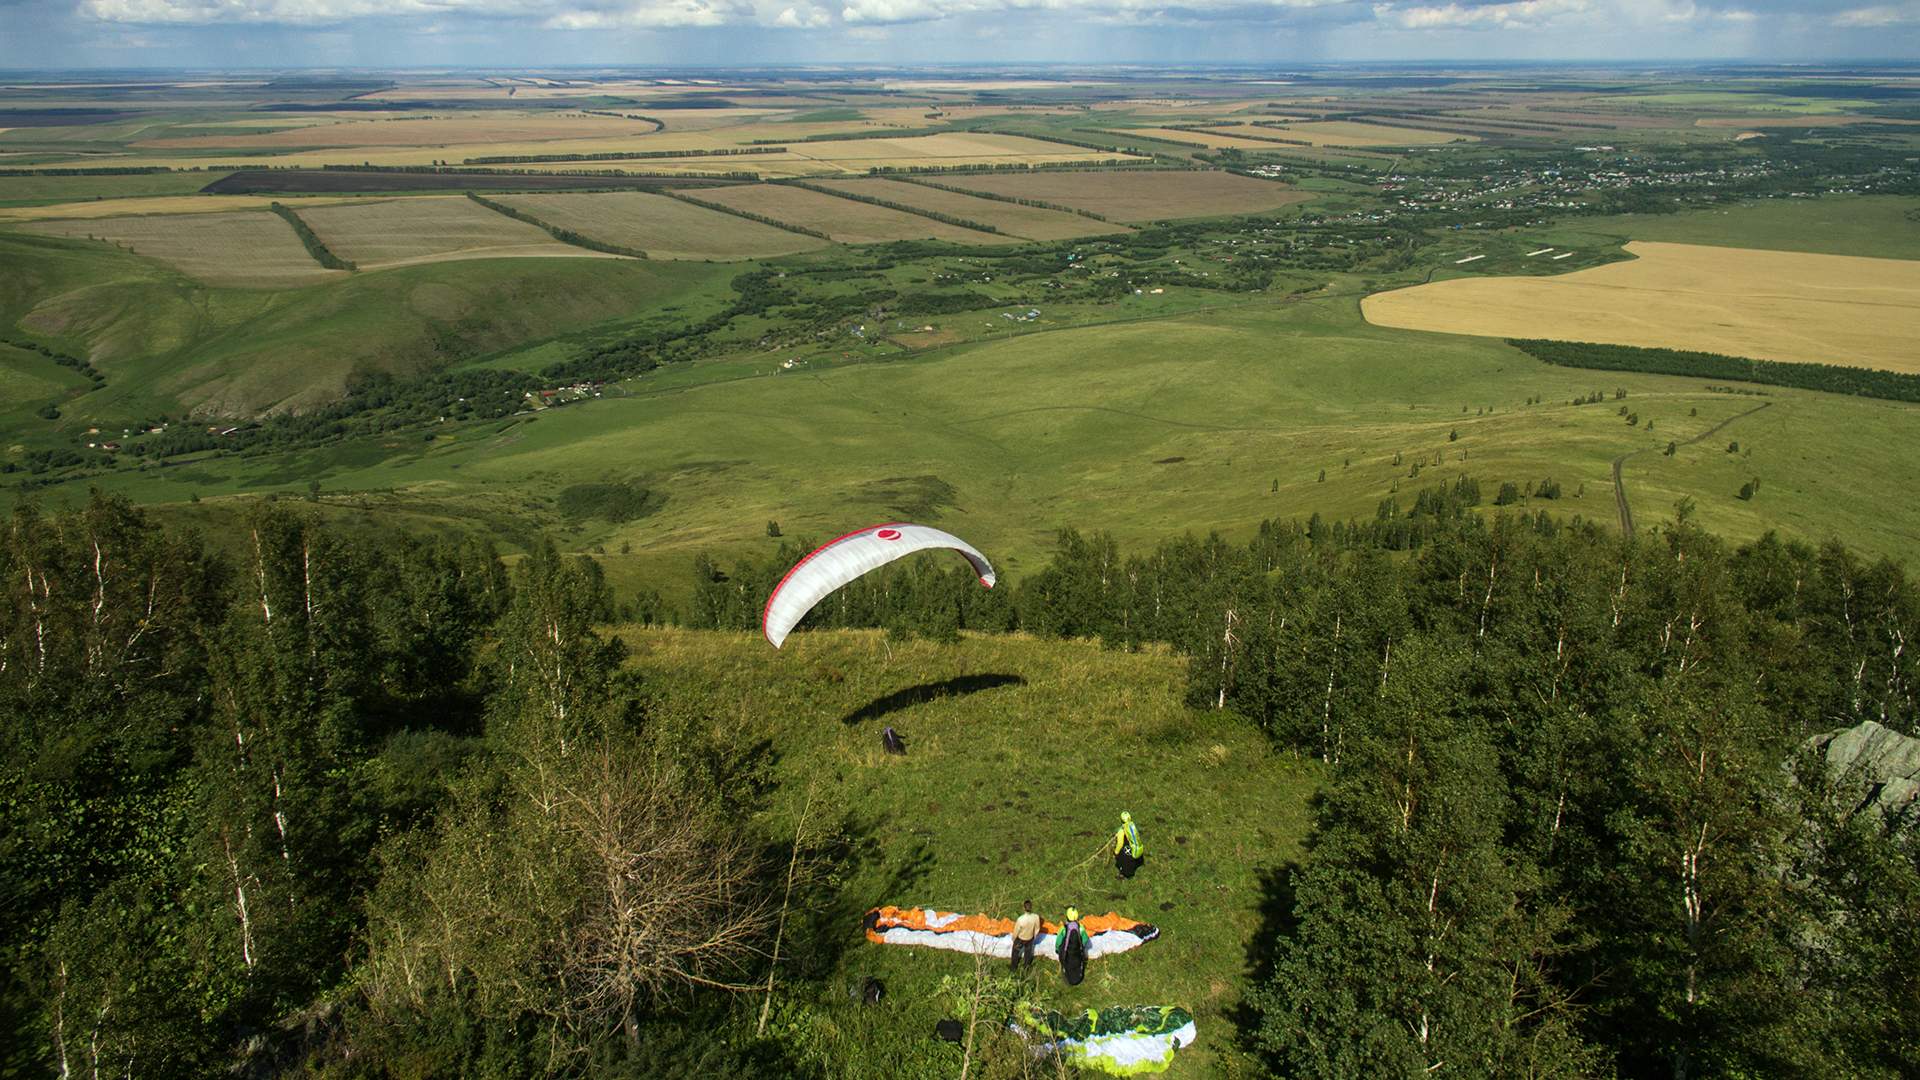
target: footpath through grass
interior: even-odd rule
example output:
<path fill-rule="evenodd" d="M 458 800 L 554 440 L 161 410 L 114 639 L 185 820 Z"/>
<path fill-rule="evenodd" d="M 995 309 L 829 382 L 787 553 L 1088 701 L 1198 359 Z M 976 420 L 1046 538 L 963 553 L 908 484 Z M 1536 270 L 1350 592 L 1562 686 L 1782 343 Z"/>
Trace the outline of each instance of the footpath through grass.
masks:
<path fill-rule="evenodd" d="M 1051 962 L 1037 961 L 1030 994 L 1046 1007 L 1068 1009 L 1130 1004 L 1178 1004 L 1197 1015 L 1199 1043 L 1178 1055 L 1172 1076 L 1216 1075 L 1238 1058 L 1233 1014 L 1244 992 L 1257 930 L 1283 906 L 1265 885 L 1276 869 L 1301 858 L 1318 766 L 1269 749 L 1265 738 L 1244 721 L 1184 705 L 1185 660 L 1167 654 L 1122 654 L 1087 643 L 968 635 L 955 644 L 891 641 L 881 632 L 802 632 L 777 653 L 756 635 L 619 628 L 647 680 L 655 722 L 705 724 L 738 750 L 758 747 L 771 784 L 763 832 L 789 838 L 812 784 L 814 822 L 837 822 L 851 840 L 850 855 L 824 868 L 822 883 L 796 897 L 796 916 L 819 944 L 795 964 L 814 967 L 820 978 L 776 995 L 775 1023 L 836 1077 L 943 1075 L 958 1069 L 959 1050 L 933 1040 L 935 1021 L 952 1014 L 942 978 L 972 981 L 975 963 L 963 954 L 867 943 L 858 922 L 865 908 L 886 903 L 1013 916 L 1024 898 L 1053 921 L 1069 903 L 1090 914 L 1112 910 L 1162 927 L 1161 937 L 1132 952 L 1094 961 L 1082 986 L 1067 989 Z M 1146 864 L 1132 881 L 1121 881 L 1100 849 L 1125 808 L 1136 815 L 1148 846 Z M 871 975 L 888 990 L 879 1008 L 861 1007 L 846 995 Z M 908 741 L 905 758 L 884 754 L 879 731 L 890 724 Z"/>

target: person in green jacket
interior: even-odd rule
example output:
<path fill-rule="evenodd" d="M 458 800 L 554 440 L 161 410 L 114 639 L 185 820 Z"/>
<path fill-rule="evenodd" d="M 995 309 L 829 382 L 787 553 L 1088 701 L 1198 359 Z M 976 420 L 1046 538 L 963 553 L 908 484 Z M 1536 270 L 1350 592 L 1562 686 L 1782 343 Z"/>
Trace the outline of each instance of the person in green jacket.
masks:
<path fill-rule="evenodd" d="M 1055 955 L 1061 965 L 1064 979 L 1068 985 L 1078 985 L 1083 979 L 1091 945 L 1090 937 L 1080 922 L 1080 914 L 1077 908 L 1069 907 L 1066 911 L 1066 920 L 1056 936 L 1055 945 Z"/>
<path fill-rule="evenodd" d="M 1123 879 L 1131 879 L 1143 861 L 1144 849 L 1138 829 L 1129 811 L 1122 811 L 1121 824 L 1113 838 L 1114 863 L 1119 874 Z"/>

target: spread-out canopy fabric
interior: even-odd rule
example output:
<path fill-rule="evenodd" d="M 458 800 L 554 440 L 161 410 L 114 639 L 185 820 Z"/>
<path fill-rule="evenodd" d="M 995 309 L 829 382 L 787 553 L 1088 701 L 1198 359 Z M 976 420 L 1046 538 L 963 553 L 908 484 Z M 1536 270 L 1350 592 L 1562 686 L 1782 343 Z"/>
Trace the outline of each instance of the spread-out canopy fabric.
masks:
<path fill-rule="evenodd" d="M 866 938 L 876 943 L 919 946 L 1007 958 L 1011 956 L 1014 920 L 986 915 L 946 912 L 928 908 L 900 908 L 888 906 L 868 910 L 864 920 Z M 1111 912 L 1079 920 L 1090 939 L 1089 960 L 1130 950 L 1158 937 L 1158 928 Z M 1057 960 L 1055 939 L 1062 924 L 1045 920 L 1034 953 L 1039 957 Z"/>
<path fill-rule="evenodd" d="M 1060 1053 L 1077 1064 L 1116 1075 L 1135 1075 L 1163 1071 L 1171 1066 L 1175 1052 L 1196 1042 L 1198 1029 L 1191 1012 L 1175 1006 L 1157 1005 L 1120 1006 L 1069 1013 L 1040 1010 L 1028 1004 L 1021 1005 L 1010 1028 L 1042 1041 L 1042 1048 Z"/>
<path fill-rule="evenodd" d="M 820 601 L 845 584 L 888 563 L 918 551 L 940 548 L 955 550 L 971 564 L 982 585 L 991 588 L 996 582 L 995 571 L 983 554 L 960 539 L 942 530 L 908 523 L 886 523 L 851 532 L 817 548 L 795 564 L 770 594 L 763 615 L 763 631 L 769 642 L 779 649 L 794 626 Z"/>

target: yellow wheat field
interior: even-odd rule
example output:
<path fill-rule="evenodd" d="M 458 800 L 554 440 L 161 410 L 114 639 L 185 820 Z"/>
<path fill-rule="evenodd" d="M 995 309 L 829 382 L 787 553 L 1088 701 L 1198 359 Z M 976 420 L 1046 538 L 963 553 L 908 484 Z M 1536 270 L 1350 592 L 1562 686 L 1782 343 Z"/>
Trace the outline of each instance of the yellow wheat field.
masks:
<path fill-rule="evenodd" d="M 1920 373 L 1920 261 L 1826 255 L 1637 241 L 1626 249 L 1638 258 L 1552 278 L 1462 278 L 1378 294 L 1362 301 L 1367 320 L 1382 326 L 1486 336 L 1554 339 L 1703 351 L 1771 360 L 1839 364 Z"/>

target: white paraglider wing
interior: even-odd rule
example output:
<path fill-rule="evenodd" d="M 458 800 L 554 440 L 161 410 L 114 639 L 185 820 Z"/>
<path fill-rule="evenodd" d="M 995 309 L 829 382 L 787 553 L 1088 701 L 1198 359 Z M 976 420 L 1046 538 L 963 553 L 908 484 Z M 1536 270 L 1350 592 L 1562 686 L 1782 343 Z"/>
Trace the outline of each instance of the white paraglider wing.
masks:
<path fill-rule="evenodd" d="M 763 615 L 763 630 L 769 642 L 779 649 L 794 626 L 822 599 L 845 584 L 888 563 L 918 551 L 940 548 L 955 550 L 971 564 L 982 585 L 991 589 L 996 581 L 995 572 L 984 555 L 960 539 L 939 529 L 906 523 L 891 523 L 873 526 L 844 535 L 818 548 L 794 565 L 770 595 Z"/>

